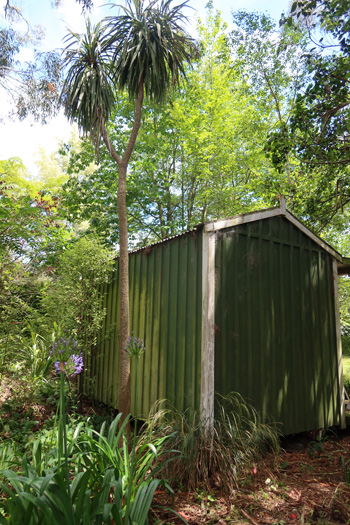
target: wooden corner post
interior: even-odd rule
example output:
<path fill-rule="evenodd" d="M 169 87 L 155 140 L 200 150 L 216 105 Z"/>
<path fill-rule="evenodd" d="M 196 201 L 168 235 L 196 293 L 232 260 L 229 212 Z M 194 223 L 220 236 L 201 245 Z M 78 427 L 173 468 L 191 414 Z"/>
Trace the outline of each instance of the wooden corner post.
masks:
<path fill-rule="evenodd" d="M 215 240 L 216 236 L 215 232 L 207 232 L 204 227 L 203 232 L 202 267 L 202 329 L 201 352 L 201 387 L 200 410 L 201 418 L 208 431 L 212 431 L 214 424 L 214 357 L 215 335 Z"/>
<path fill-rule="evenodd" d="M 341 336 L 340 319 L 339 302 L 338 279 L 338 267 L 337 260 L 333 257 L 333 270 L 334 292 L 334 299 L 335 321 L 336 334 L 337 354 L 337 368 L 338 378 L 339 392 L 340 414 L 340 425 L 341 429 L 346 428 L 345 403 L 344 391 L 343 372 L 342 347 Z"/>

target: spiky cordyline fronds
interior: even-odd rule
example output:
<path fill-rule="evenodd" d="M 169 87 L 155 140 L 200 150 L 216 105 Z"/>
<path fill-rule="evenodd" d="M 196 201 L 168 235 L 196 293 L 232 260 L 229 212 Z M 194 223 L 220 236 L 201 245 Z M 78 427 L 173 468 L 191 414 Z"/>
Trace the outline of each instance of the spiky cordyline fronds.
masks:
<path fill-rule="evenodd" d="M 107 121 L 114 107 L 115 101 L 111 70 L 111 53 L 106 36 L 106 29 L 100 23 L 93 27 L 88 20 L 86 27 L 86 33 L 82 35 L 73 32 L 69 33 L 65 40 L 68 45 L 65 49 L 63 67 L 68 67 L 62 93 L 62 98 L 64 102 L 65 114 L 72 121 L 77 122 L 78 126 L 85 134 L 89 133 L 98 146 L 103 124 Z"/>
<path fill-rule="evenodd" d="M 139 96 L 140 82 L 144 84 L 145 94 L 157 102 L 163 101 L 169 87 L 179 82 L 181 75 L 185 75 L 184 61 L 190 63 L 197 55 L 197 49 L 194 41 L 182 27 L 188 18 L 181 12 L 188 0 L 176 6 L 171 6 L 172 0 L 151 0 L 147 6 L 144 0 L 127 0 L 127 6 L 117 6 L 123 13 L 109 17 L 95 26 L 88 21 L 85 34 L 70 32 L 65 39 L 66 45 L 64 52 L 63 68 L 67 68 L 61 99 L 64 103 L 65 113 L 70 120 L 77 122 L 78 126 L 85 134 L 90 133 L 92 139 L 98 147 L 103 125 L 107 122 L 113 110 L 116 98 L 114 87 L 127 90 L 131 99 L 135 99 Z"/>
<path fill-rule="evenodd" d="M 140 81 L 144 83 L 146 96 L 158 102 L 162 102 L 169 87 L 178 83 L 181 75 L 185 75 L 184 62 L 190 63 L 197 54 L 195 42 L 183 28 L 183 24 L 187 21 L 187 17 L 182 13 L 182 9 L 187 6 L 187 0 L 179 5 L 171 6 L 172 0 L 163 0 L 159 2 L 152 0 L 145 6 L 145 0 L 127 0 L 126 6 L 116 6 L 122 10 L 122 14 L 106 19 L 111 44 L 114 48 L 113 57 L 115 78 L 119 89 L 127 89 L 131 100 L 138 97 Z"/>

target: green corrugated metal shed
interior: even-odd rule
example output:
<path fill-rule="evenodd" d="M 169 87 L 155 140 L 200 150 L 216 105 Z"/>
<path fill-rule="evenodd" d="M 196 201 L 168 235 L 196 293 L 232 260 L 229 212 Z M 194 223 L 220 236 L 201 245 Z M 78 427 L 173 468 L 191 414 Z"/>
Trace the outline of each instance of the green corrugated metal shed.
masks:
<path fill-rule="evenodd" d="M 146 417 L 155 401 L 166 398 L 181 411 L 191 407 L 201 412 L 209 423 L 214 416 L 214 393 L 226 394 L 232 391 L 239 392 L 259 410 L 281 424 L 284 435 L 345 423 L 341 347 L 337 285 L 338 273 L 348 273 L 348 261 L 311 232 L 287 210 L 283 199 L 279 207 L 200 225 L 192 231 L 130 254 L 130 308 L 132 333 L 145 340 L 146 352 L 139 362 L 139 417 Z M 104 299 L 107 312 L 105 325 L 100 335 L 97 351 L 92 354 L 88 364 L 89 373 L 94 382 L 85 383 L 95 398 L 116 407 L 118 388 L 118 300 L 117 267 L 114 281 L 104 289 Z M 134 363 L 132 362 L 132 393 L 135 385 Z"/>

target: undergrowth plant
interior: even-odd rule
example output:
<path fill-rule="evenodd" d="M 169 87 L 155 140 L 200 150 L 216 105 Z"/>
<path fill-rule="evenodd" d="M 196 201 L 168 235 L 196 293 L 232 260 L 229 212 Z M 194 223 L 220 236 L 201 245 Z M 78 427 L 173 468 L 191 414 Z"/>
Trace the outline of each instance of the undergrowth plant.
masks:
<path fill-rule="evenodd" d="M 58 525 L 95 524 L 142 525 L 146 523 L 149 511 L 155 492 L 159 485 L 168 486 L 165 482 L 155 477 L 156 470 L 152 471 L 152 465 L 159 456 L 160 450 L 153 444 L 140 450 L 133 460 L 133 449 L 129 453 L 125 429 L 128 417 L 123 423 L 118 432 L 115 432 L 121 419 L 119 414 L 107 431 L 107 436 L 95 433 L 96 443 L 92 443 L 83 435 L 76 436 L 76 442 L 67 447 L 68 466 L 63 464 L 60 470 L 58 461 L 55 468 L 48 464 L 48 455 L 41 457 L 38 449 L 33 454 L 33 459 L 31 463 L 24 456 L 21 466 L 22 474 L 12 470 L 2 471 L 7 483 L 0 484 L 6 496 L 1 505 L 3 513 L 0 517 L 0 523 L 16 525 L 20 523 L 27 524 Z M 121 434 L 125 443 L 121 451 L 115 446 L 120 438 Z M 101 468 L 100 463 L 101 458 L 105 466 Z M 57 450 L 53 450 L 52 454 L 57 456 Z M 67 483 L 67 471 L 70 477 Z"/>
<path fill-rule="evenodd" d="M 17 456 L 16 451 L 15 444 L 4 443 L 0 443 L 0 472 L 15 465 Z"/>
<path fill-rule="evenodd" d="M 66 395 L 65 384 L 67 377 L 80 372 L 83 365 L 81 356 L 77 351 L 74 339 L 64 336 L 54 344 L 52 355 L 55 367 L 60 375 L 60 391 L 59 416 L 56 445 L 47 451 L 43 447 L 40 439 L 34 440 L 31 449 L 31 454 L 14 459 L 17 463 L 16 468 L 11 469 L 9 463 L 5 461 L 1 476 L 0 488 L 3 496 L 0 502 L 0 524 L 53 525 L 85 525 L 89 524 L 144 525 L 147 521 L 150 508 L 156 489 L 161 485 L 171 491 L 170 485 L 158 477 L 159 471 L 164 470 L 165 464 L 173 460 L 176 454 L 165 446 L 173 436 L 154 436 L 147 442 L 139 443 L 135 431 L 130 451 L 126 428 L 130 420 L 130 415 L 122 421 L 122 414 L 118 414 L 109 426 L 104 422 L 99 433 L 82 422 L 78 424 L 73 434 L 69 430 L 66 419 L 65 399 Z M 139 355 L 145 349 L 140 347 L 138 338 L 130 338 L 126 350 L 134 357 Z"/>
<path fill-rule="evenodd" d="M 238 487 L 247 470 L 251 468 L 255 462 L 269 451 L 277 451 L 279 447 L 279 438 L 275 425 L 263 423 L 257 411 L 243 399 L 239 393 L 232 393 L 225 397 L 217 397 L 216 404 L 214 425 L 210 426 L 209 422 L 200 418 L 199 414 L 191 409 L 182 413 L 172 407 L 168 408 L 164 401 L 157 403 L 149 419 L 143 427 L 142 438 L 147 442 L 151 436 L 171 435 L 171 447 L 181 452 L 182 456 L 178 461 L 165 465 L 163 475 L 188 490 L 195 490 L 201 486 L 209 493 L 214 487 L 228 493 Z"/>
<path fill-rule="evenodd" d="M 342 468 L 344 476 L 344 480 L 347 486 L 350 486 L 350 459 L 349 457 L 347 458 L 342 455 L 339 458 L 339 464 Z"/>
<path fill-rule="evenodd" d="M 49 354 L 48 347 L 49 346 L 42 336 L 31 329 L 30 332 L 30 340 L 28 341 L 24 340 L 23 344 L 24 348 L 23 355 L 26 372 L 32 381 L 34 381 L 47 378 L 52 368 L 52 359 Z"/>

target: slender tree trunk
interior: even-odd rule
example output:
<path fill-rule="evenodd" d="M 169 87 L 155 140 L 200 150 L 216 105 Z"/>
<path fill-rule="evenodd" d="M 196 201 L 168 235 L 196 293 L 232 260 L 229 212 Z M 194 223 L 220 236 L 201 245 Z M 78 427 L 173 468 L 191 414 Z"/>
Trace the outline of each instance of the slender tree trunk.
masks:
<path fill-rule="evenodd" d="M 119 167 L 118 182 L 118 206 L 119 228 L 119 243 L 120 247 L 119 264 L 119 360 L 119 371 L 118 408 L 125 416 L 130 413 L 131 392 L 130 387 L 130 357 L 124 349 L 123 344 L 127 342 L 130 333 L 129 320 L 129 280 L 128 257 L 128 235 L 127 218 L 126 195 L 126 182 L 127 166 L 123 161 Z"/>
<path fill-rule="evenodd" d="M 127 170 L 131 155 L 133 151 L 141 123 L 141 114 L 144 95 L 143 76 L 139 84 L 139 94 L 135 106 L 135 111 L 134 122 L 127 147 L 122 158 L 116 153 L 110 141 L 107 130 L 104 126 L 101 134 L 110 154 L 118 165 L 118 207 L 119 229 L 119 247 L 120 251 L 119 262 L 119 377 L 118 400 L 118 409 L 123 415 L 121 419 L 122 423 L 130 412 L 131 400 L 130 377 L 130 358 L 124 348 L 124 343 L 127 344 L 130 333 L 129 298 L 129 279 L 128 256 L 128 231 L 126 197 L 126 182 Z M 128 424 L 126 428 L 129 443 L 130 441 L 130 427 Z"/>

